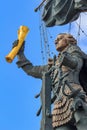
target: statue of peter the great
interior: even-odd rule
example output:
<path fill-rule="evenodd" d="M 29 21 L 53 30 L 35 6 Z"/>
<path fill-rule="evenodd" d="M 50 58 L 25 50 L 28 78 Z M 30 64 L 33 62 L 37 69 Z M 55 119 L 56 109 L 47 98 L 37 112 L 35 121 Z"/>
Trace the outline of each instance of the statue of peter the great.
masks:
<path fill-rule="evenodd" d="M 27 74 L 36 78 L 38 78 L 42 79 L 43 73 L 43 72 L 47 72 L 52 69 L 49 74 L 51 82 L 51 88 L 54 99 L 53 101 L 54 105 L 52 112 L 52 126 L 54 130 L 87 130 L 87 95 L 86 97 L 87 91 L 87 72 L 86 68 L 87 64 L 87 57 L 85 53 L 77 46 L 77 42 L 75 38 L 70 34 L 64 33 L 60 34 L 59 34 L 55 40 L 55 45 L 56 49 L 59 53 L 57 57 L 56 55 L 55 61 L 54 59 L 50 59 L 48 60 L 48 64 L 43 66 L 35 66 L 25 57 L 24 52 L 24 46 L 21 48 L 17 55 L 18 59 L 17 63 L 18 67 L 23 69 Z M 14 47 L 17 43 L 17 42 L 16 40 L 14 43 Z"/>

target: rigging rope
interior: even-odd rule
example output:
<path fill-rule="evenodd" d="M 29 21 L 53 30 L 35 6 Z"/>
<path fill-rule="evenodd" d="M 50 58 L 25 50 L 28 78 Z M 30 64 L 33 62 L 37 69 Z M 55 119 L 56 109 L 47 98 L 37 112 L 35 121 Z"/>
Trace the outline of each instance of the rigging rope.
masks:
<path fill-rule="evenodd" d="M 69 23 L 69 26 L 68 33 L 72 32 L 71 31 L 71 23 Z"/>
<path fill-rule="evenodd" d="M 79 27 L 80 31 L 87 37 L 87 34 L 85 32 L 77 22 L 75 22 Z"/>
<path fill-rule="evenodd" d="M 41 50 L 42 60 L 42 64 L 44 64 L 45 60 L 44 50 L 43 45 L 43 41 L 42 32 L 42 28 L 41 15 L 41 11 L 39 11 L 40 15 L 39 13 L 39 25 L 40 37 Z"/>
<path fill-rule="evenodd" d="M 49 38 L 50 38 L 51 41 L 52 37 L 48 31 L 48 30 L 45 25 L 45 24 L 42 20 L 41 18 L 42 14 L 42 9 L 43 8 L 39 9 L 39 13 L 40 11 L 39 16 L 40 17 L 39 24 L 40 36 L 41 50 L 42 57 L 42 61 L 43 65 L 45 62 L 46 64 L 48 60 L 51 56 L 51 55 L 55 54 L 54 53 L 50 51 Z M 49 33 L 49 36 L 48 35 Z"/>
<path fill-rule="evenodd" d="M 81 32 L 80 30 L 81 26 L 80 28 L 81 24 L 81 14 L 79 17 L 78 29 L 77 38 L 78 44 L 80 40 L 80 36 Z"/>

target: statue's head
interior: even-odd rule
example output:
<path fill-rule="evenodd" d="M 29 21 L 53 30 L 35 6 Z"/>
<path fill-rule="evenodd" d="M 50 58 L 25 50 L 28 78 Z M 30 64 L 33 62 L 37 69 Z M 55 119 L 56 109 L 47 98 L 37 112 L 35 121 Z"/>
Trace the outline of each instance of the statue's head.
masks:
<path fill-rule="evenodd" d="M 62 34 L 59 34 L 55 40 L 56 50 L 61 52 L 62 51 L 69 45 L 72 44 L 77 44 L 77 42 L 75 38 L 70 34 L 64 33 L 60 33 Z"/>

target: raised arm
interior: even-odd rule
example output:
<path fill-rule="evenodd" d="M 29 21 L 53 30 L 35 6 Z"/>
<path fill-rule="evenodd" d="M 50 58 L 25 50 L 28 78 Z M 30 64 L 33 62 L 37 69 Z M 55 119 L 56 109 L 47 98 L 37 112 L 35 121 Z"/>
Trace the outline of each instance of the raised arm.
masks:
<path fill-rule="evenodd" d="M 20 50 L 18 54 L 17 53 L 18 60 L 16 64 L 17 64 L 19 68 L 21 67 L 24 71 L 25 72 L 29 75 L 35 77 L 35 78 L 39 78 L 42 79 L 42 75 L 44 71 L 46 72 L 48 68 L 48 66 L 47 65 L 41 66 L 35 66 L 25 57 L 24 53 L 24 49 L 25 41 L 24 43 Z M 12 44 L 14 44 L 13 47 L 17 44 L 17 40 Z"/>

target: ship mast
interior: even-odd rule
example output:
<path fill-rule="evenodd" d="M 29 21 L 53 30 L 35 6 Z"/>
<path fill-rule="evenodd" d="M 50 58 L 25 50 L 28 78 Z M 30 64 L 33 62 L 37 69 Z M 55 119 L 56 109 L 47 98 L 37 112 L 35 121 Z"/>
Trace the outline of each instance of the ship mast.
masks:
<path fill-rule="evenodd" d="M 43 0 L 35 9 L 35 12 L 37 12 L 43 5 L 47 0 Z"/>

